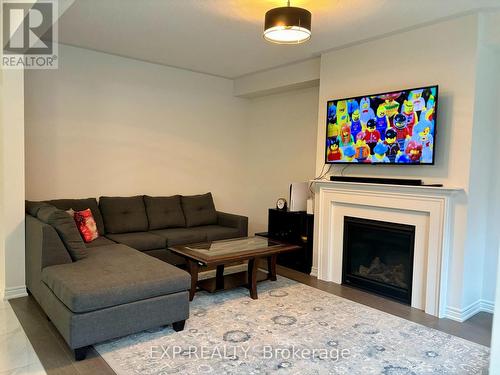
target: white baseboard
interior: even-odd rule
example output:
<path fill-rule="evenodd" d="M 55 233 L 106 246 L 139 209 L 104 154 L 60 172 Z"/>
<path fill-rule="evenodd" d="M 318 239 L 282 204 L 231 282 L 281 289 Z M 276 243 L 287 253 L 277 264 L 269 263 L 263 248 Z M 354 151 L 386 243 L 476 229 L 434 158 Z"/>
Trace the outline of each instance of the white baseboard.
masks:
<path fill-rule="evenodd" d="M 452 307 L 447 307 L 444 317 L 450 319 L 460 322 L 463 322 L 480 312 L 484 312 L 493 313 L 494 311 L 494 302 L 490 301 L 483 300 L 481 299 L 471 304 L 463 309 L 456 308 Z"/>
<path fill-rule="evenodd" d="M 317 267 L 312 267 L 311 270 L 310 275 L 314 277 L 317 277 L 318 273 L 318 271 Z"/>
<path fill-rule="evenodd" d="M 28 295 L 27 292 L 26 286 L 22 286 L 5 288 L 4 292 L 3 297 L 4 300 L 8 300 L 16 298 L 23 297 Z"/>
<path fill-rule="evenodd" d="M 495 309 L 495 302 L 491 301 L 483 300 L 481 300 L 481 311 L 486 312 L 493 314 Z"/>

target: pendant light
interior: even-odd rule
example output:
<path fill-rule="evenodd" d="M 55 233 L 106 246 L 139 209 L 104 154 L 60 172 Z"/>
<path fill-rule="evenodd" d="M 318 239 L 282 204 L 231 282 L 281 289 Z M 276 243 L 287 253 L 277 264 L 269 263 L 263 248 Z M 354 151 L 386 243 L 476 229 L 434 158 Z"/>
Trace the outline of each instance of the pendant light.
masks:
<path fill-rule="evenodd" d="M 273 43 L 282 44 L 297 44 L 302 43 L 310 39 L 311 35 L 311 13 L 307 10 L 302 8 L 290 6 L 290 1 L 288 0 L 287 6 L 272 9 L 266 12 L 265 19 L 264 31 L 263 35 L 266 40 Z"/>

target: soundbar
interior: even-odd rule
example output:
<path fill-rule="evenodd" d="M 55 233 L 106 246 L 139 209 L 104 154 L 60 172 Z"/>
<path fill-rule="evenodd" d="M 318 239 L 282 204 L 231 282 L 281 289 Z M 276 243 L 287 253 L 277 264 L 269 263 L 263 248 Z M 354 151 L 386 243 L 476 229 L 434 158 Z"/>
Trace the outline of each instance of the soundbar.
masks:
<path fill-rule="evenodd" d="M 366 183 L 379 184 L 407 185 L 416 186 L 422 186 L 424 182 L 420 179 L 408 179 L 386 178 L 359 177 L 345 176 L 330 176 L 330 181 L 341 182 Z"/>

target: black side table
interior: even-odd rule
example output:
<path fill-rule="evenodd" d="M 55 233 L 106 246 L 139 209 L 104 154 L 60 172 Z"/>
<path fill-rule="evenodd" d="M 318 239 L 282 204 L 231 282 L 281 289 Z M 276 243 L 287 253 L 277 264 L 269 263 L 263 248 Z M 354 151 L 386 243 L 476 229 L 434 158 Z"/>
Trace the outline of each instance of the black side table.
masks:
<path fill-rule="evenodd" d="M 299 246 L 301 248 L 294 252 L 279 254 L 277 260 L 277 264 L 309 274 L 311 272 L 312 262 L 314 215 L 308 214 L 304 211 L 295 212 L 285 211 L 274 209 L 269 209 L 268 218 L 268 232 L 255 233 L 257 235 Z"/>

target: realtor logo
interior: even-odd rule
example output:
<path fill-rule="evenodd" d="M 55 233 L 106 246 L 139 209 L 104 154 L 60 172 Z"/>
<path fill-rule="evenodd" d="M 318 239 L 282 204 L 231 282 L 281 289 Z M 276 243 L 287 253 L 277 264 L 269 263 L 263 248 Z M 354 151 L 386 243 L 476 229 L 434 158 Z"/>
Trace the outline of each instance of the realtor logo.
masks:
<path fill-rule="evenodd" d="M 3 25 L 2 36 L 3 40 L 2 59 L 2 67 L 8 69 L 8 68 L 15 69 L 23 68 L 28 69 L 57 69 L 57 32 L 54 22 L 57 16 L 56 7 L 56 2 L 51 0 L 40 0 L 36 2 L 19 2 L 12 0 L 4 0 L 2 4 L 2 21 Z"/>

